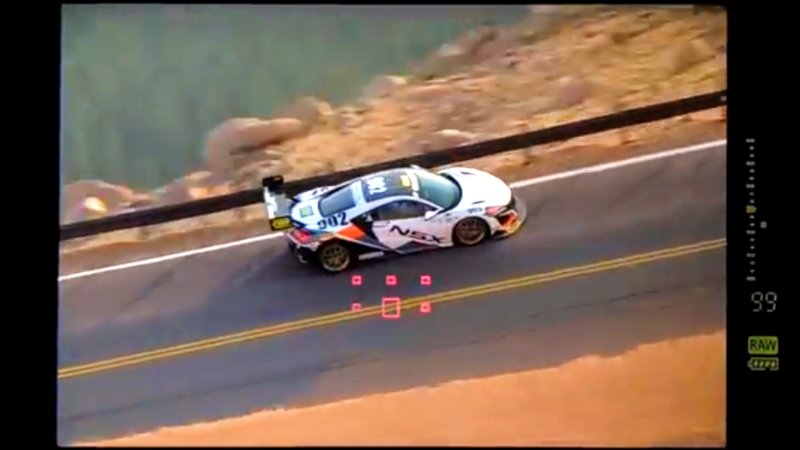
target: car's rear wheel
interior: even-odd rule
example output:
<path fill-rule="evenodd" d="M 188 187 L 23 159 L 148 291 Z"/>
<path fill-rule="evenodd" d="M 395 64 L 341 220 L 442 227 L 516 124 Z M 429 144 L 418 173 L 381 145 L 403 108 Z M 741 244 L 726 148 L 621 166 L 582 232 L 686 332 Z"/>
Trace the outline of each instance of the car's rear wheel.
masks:
<path fill-rule="evenodd" d="M 321 245 L 317 252 L 317 258 L 320 265 L 323 270 L 329 273 L 337 273 L 347 270 L 352 264 L 354 253 L 345 245 L 340 241 L 330 241 Z"/>
<path fill-rule="evenodd" d="M 485 221 L 476 217 L 468 217 L 458 222 L 454 228 L 454 239 L 456 244 L 464 246 L 471 246 L 479 244 L 487 238 L 489 234 L 489 227 Z"/>

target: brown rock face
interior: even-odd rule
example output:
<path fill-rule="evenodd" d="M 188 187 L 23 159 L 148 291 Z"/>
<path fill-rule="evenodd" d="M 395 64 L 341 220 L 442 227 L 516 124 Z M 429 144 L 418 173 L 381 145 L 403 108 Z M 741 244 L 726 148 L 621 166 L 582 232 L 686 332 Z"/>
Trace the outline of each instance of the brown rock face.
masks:
<path fill-rule="evenodd" d="M 156 199 L 152 195 L 146 194 L 136 194 L 127 205 L 127 208 L 137 209 L 150 207 L 156 205 Z"/>
<path fill-rule="evenodd" d="M 665 52 L 664 58 L 667 69 L 673 75 L 681 73 L 698 64 L 715 56 L 715 49 L 704 39 L 694 39 L 694 40 L 683 43 L 675 48 L 671 48 Z"/>
<path fill-rule="evenodd" d="M 177 179 L 153 192 L 151 196 L 153 198 L 152 204 L 160 206 L 185 202 L 224 194 L 230 192 L 230 183 L 220 176 L 208 171 L 198 171 L 184 177 Z"/>
<path fill-rule="evenodd" d="M 65 186 L 62 193 L 62 210 L 64 213 L 61 220 L 66 220 L 72 215 L 76 214 L 81 215 L 77 211 L 84 207 L 84 201 L 91 197 L 95 198 L 103 205 L 102 209 L 108 213 L 112 213 L 130 201 L 135 195 L 134 191 L 126 187 L 109 183 L 99 180 L 81 180 Z"/>
<path fill-rule="evenodd" d="M 279 161 L 283 159 L 286 152 L 284 149 L 277 147 L 267 147 L 248 151 L 244 151 L 234 152 L 231 156 L 231 163 L 233 171 L 236 172 L 246 166 L 256 163 L 266 161 Z"/>
<path fill-rule="evenodd" d="M 480 137 L 476 134 L 452 129 L 445 129 L 433 133 L 430 139 L 430 151 L 436 151 L 446 149 L 463 145 L 478 141 Z"/>
<path fill-rule="evenodd" d="M 286 165 L 282 161 L 272 160 L 265 160 L 252 163 L 238 170 L 234 177 L 234 181 L 236 189 L 250 189 L 260 187 L 262 178 L 275 175 L 284 174 Z"/>
<path fill-rule="evenodd" d="M 278 115 L 279 117 L 296 119 L 300 121 L 303 127 L 303 133 L 309 133 L 316 125 L 326 125 L 332 119 L 334 112 L 330 104 L 314 97 L 309 96 L 300 98 L 296 100 L 287 107 L 280 111 Z"/>
<path fill-rule="evenodd" d="M 727 108 L 716 108 L 712 109 L 700 111 L 689 114 L 689 119 L 693 121 L 700 122 L 724 122 L 727 118 Z"/>
<path fill-rule="evenodd" d="M 62 220 L 63 223 L 70 223 L 77 222 L 99 218 L 108 215 L 109 210 L 104 202 L 98 197 L 89 196 L 83 199 L 75 205 L 70 205 L 63 215 Z"/>
<path fill-rule="evenodd" d="M 414 154 L 438 151 L 455 147 L 479 141 L 481 139 L 479 135 L 458 130 L 450 129 L 436 131 L 428 136 L 412 138 L 398 142 L 389 147 L 394 151 L 403 154 Z"/>
<path fill-rule="evenodd" d="M 453 95 L 459 92 L 457 88 L 451 85 L 443 84 L 431 84 L 413 88 L 408 90 L 406 97 L 408 100 L 422 102 L 436 102 Z"/>
<path fill-rule="evenodd" d="M 364 99 L 369 100 L 385 97 L 390 95 L 398 89 L 407 84 L 407 82 L 405 78 L 398 76 L 383 75 L 375 78 L 364 90 L 362 96 Z"/>
<path fill-rule="evenodd" d="M 429 58 L 423 66 L 416 70 L 415 77 L 424 80 L 428 80 L 450 75 L 466 65 L 475 63 L 505 48 L 505 44 L 490 46 L 499 36 L 498 30 L 492 27 L 483 27 L 467 33 L 455 42 L 443 45 L 438 51 Z"/>
<path fill-rule="evenodd" d="M 280 118 L 269 120 L 262 120 L 254 118 L 238 118 L 225 121 L 207 135 L 205 154 L 206 165 L 210 171 L 229 178 L 235 169 L 232 159 L 232 154 L 257 150 L 267 146 L 303 136 L 306 131 L 304 123 L 296 118 Z"/>
<path fill-rule="evenodd" d="M 588 81 L 574 76 L 569 76 L 559 79 L 557 87 L 557 97 L 553 105 L 555 109 L 567 108 L 578 105 L 586 100 L 591 93 L 591 87 Z"/>
<path fill-rule="evenodd" d="M 336 113 L 335 120 L 335 128 L 339 133 L 348 134 L 355 128 L 356 128 L 364 123 L 363 115 L 358 113 L 354 107 L 345 107 Z"/>

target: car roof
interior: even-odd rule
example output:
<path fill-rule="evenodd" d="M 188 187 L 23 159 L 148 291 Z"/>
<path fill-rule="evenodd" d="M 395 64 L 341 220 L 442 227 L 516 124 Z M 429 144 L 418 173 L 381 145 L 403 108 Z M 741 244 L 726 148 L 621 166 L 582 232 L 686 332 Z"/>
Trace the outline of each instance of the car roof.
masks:
<path fill-rule="evenodd" d="M 341 202 L 339 207 L 335 206 L 327 214 L 331 214 L 346 209 L 357 215 L 398 199 L 405 199 L 429 203 L 429 202 L 418 197 L 419 181 L 416 172 L 423 169 L 415 167 L 403 167 L 384 170 L 359 177 L 343 184 L 322 196 L 319 201 L 324 202 L 331 196 L 339 197 L 335 202 Z M 340 195 L 347 195 L 341 191 L 346 191 L 350 200 L 346 200 Z M 348 206 L 342 207 L 349 202 Z"/>
<path fill-rule="evenodd" d="M 418 180 L 413 171 L 408 168 L 396 168 L 378 172 L 361 177 L 355 181 L 353 186 L 354 192 L 364 202 L 357 202 L 361 204 L 369 204 L 389 198 L 407 196 L 413 196 L 418 189 Z"/>

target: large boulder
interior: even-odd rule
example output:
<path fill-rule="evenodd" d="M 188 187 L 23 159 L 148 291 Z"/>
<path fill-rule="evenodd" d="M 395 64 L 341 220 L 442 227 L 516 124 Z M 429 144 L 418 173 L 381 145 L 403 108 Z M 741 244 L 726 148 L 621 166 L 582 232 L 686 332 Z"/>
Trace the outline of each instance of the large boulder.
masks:
<path fill-rule="evenodd" d="M 207 136 L 205 148 L 205 159 L 207 167 L 210 171 L 225 177 L 231 177 L 235 169 L 232 160 L 232 154 L 252 151 L 302 136 L 306 133 L 306 126 L 298 118 L 279 118 L 268 120 L 263 120 L 255 118 L 236 118 L 224 122 L 211 131 Z"/>
<path fill-rule="evenodd" d="M 479 137 L 477 134 L 453 129 L 445 129 L 434 132 L 427 141 L 427 146 L 426 151 L 437 151 L 460 146 L 479 141 Z"/>
<path fill-rule="evenodd" d="M 476 142 L 480 140 L 479 135 L 454 129 L 445 129 L 434 132 L 424 137 L 416 137 L 407 139 L 390 145 L 390 150 L 398 152 L 402 154 L 413 154 L 434 152 Z"/>
<path fill-rule="evenodd" d="M 85 200 L 92 198 L 98 199 L 89 203 L 96 205 L 98 200 L 103 205 L 102 210 L 110 213 L 117 210 L 123 205 L 129 202 L 135 196 L 135 192 L 131 189 L 120 185 L 116 185 L 100 180 L 81 180 L 69 184 L 64 187 L 62 194 L 62 210 L 63 214 L 62 219 L 66 220 L 66 216 L 85 207 Z M 96 211 L 90 208 L 86 211 Z"/>
<path fill-rule="evenodd" d="M 690 41 L 682 42 L 680 44 L 665 51 L 662 57 L 667 71 L 671 75 L 677 75 L 702 62 L 714 57 L 717 53 L 714 47 L 704 39 L 698 38 Z"/>
<path fill-rule="evenodd" d="M 412 101 L 428 103 L 438 102 L 446 98 L 457 94 L 460 92 L 457 87 L 449 84 L 428 84 L 408 89 L 403 95 L 404 98 Z"/>
<path fill-rule="evenodd" d="M 514 107 L 527 116 L 533 116 L 547 112 L 552 109 L 555 103 L 554 99 L 546 96 L 538 96 L 523 101 L 514 106 Z"/>
<path fill-rule="evenodd" d="M 556 97 L 551 106 L 554 109 L 560 109 L 572 107 L 582 103 L 588 98 L 591 93 L 591 85 L 587 80 L 572 76 L 566 76 L 558 80 L 556 90 Z"/>
<path fill-rule="evenodd" d="M 348 134 L 353 130 L 361 125 L 365 122 L 363 114 L 360 114 L 356 108 L 351 106 L 341 108 L 336 114 L 335 119 L 335 125 L 337 132 L 344 134 Z"/>
<path fill-rule="evenodd" d="M 128 203 L 125 208 L 138 209 L 150 207 L 156 205 L 157 199 L 151 195 L 143 193 L 139 193 L 134 196 Z"/>
<path fill-rule="evenodd" d="M 283 174 L 286 170 L 286 164 L 282 161 L 272 160 L 254 162 L 238 170 L 234 176 L 234 184 L 236 189 L 249 189 L 256 188 L 261 186 L 261 180 L 265 177 Z"/>
<path fill-rule="evenodd" d="M 420 66 L 413 72 L 416 79 L 428 80 L 447 76 L 468 65 L 475 64 L 486 56 L 481 50 L 499 37 L 499 31 L 493 27 L 485 26 L 468 32 L 454 42 L 443 45 Z"/>
<path fill-rule="evenodd" d="M 240 152 L 232 152 L 231 159 L 232 168 L 234 173 L 246 166 L 263 161 L 278 161 L 282 160 L 287 152 L 284 148 L 271 146 L 269 147 L 261 148 L 256 150 Z"/>
<path fill-rule="evenodd" d="M 404 77 L 387 75 L 383 75 L 375 78 L 364 88 L 362 95 L 363 98 L 367 100 L 371 100 L 389 96 L 398 89 L 406 85 L 407 81 Z"/>
<path fill-rule="evenodd" d="M 160 206 L 187 202 L 200 199 L 224 194 L 230 191 L 230 183 L 218 175 L 208 171 L 198 171 L 184 177 L 179 178 L 153 192 L 154 203 Z"/>
<path fill-rule="evenodd" d="M 310 132 L 312 128 L 318 125 L 324 126 L 330 122 L 334 115 L 334 111 L 329 103 L 310 96 L 297 99 L 286 107 L 279 111 L 277 115 L 283 118 L 293 118 L 299 120 L 303 127 L 302 133 L 306 133 Z"/>
<path fill-rule="evenodd" d="M 78 204 L 71 205 L 64 212 L 62 219 L 62 223 L 68 223 L 79 222 L 99 218 L 109 214 L 109 210 L 103 201 L 99 198 L 90 196 L 81 200 Z"/>

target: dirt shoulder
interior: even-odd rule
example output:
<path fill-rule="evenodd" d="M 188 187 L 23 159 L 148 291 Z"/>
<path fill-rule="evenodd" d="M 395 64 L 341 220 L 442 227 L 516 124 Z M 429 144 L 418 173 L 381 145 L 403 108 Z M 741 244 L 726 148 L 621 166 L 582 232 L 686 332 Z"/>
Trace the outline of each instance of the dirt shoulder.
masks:
<path fill-rule="evenodd" d="M 171 428 L 120 439 L 88 443 L 97 446 L 245 446 L 286 445 L 452 445 L 484 446 L 505 445 L 535 446 L 725 446 L 726 381 L 725 372 L 725 331 L 644 345 L 614 357 L 586 356 L 553 368 L 448 383 L 435 387 L 424 387 L 293 410 L 273 410 L 216 422 Z"/>

